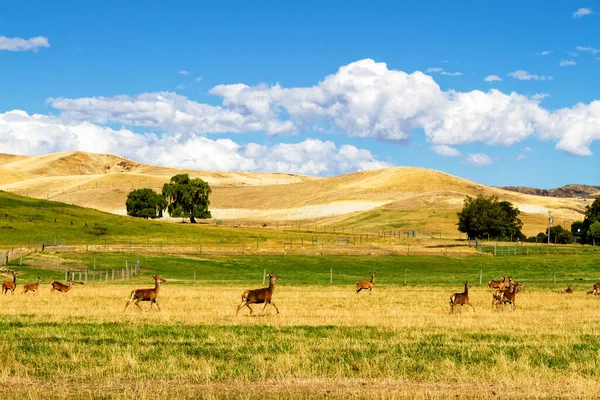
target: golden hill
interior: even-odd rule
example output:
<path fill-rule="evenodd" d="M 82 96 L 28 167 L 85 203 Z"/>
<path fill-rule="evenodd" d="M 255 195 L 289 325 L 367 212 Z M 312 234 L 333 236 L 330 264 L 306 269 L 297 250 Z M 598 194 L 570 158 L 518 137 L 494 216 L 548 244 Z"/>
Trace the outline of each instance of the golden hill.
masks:
<path fill-rule="evenodd" d="M 279 173 L 260 173 L 201 171 L 151 166 L 113 155 L 78 152 L 65 152 L 34 157 L 0 154 L 0 189 L 39 198 L 46 198 L 124 215 L 126 195 L 134 188 L 151 187 L 157 191 L 175 174 L 186 173 L 209 182 L 213 190 L 211 197 L 211 208 L 214 218 L 222 219 L 249 220 L 259 222 L 292 221 L 300 223 L 327 223 L 360 229 L 421 230 L 456 235 L 456 214 L 462 207 L 465 196 L 492 195 L 511 202 L 521 210 L 525 234 L 532 235 L 545 230 L 549 210 L 558 224 L 569 226 L 572 221 L 582 219 L 586 204 L 583 200 L 536 196 L 485 186 L 438 171 L 411 167 L 400 167 L 367 171 L 325 178 Z"/>

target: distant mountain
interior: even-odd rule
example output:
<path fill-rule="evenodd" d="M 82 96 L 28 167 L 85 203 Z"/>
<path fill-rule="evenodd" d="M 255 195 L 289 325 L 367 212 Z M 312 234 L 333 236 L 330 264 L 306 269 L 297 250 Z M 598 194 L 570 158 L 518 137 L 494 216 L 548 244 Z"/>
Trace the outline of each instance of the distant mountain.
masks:
<path fill-rule="evenodd" d="M 600 186 L 595 186 L 576 184 L 572 184 L 561 187 L 547 190 L 520 186 L 510 186 L 502 187 L 502 189 L 513 191 L 526 194 L 551 197 L 570 198 L 600 198 Z"/>

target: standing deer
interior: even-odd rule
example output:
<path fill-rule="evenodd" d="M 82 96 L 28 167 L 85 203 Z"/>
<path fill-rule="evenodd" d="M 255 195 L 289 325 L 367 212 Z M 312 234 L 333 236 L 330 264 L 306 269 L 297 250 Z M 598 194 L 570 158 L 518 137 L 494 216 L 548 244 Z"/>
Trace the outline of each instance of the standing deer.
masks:
<path fill-rule="evenodd" d="M 51 292 L 57 291 L 62 293 L 66 293 L 71 289 L 73 284 L 75 283 L 83 285 L 85 283 L 71 280 L 69 280 L 68 285 L 61 283 L 63 282 L 55 281 L 51 282 Z"/>
<path fill-rule="evenodd" d="M 505 273 L 502 280 L 492 280 L 488 281 L 488 286 L 490 290 L 497 289 L 503 289 L 508 288 L 508 284 L 511 278 L 507 278 L 507 276 Z"/>
<path fill-rule="evenodd" d="M 36 295 L 38 292 L 39 286 L 41 279 L 40 277 L 37 277 L 37 283 L 33 284 L 27 284 L 23 286 L 23 289 L 22 293 L 26 293 L 29 291 L 31 291 L 35 293 Z"/>
<path fill-rule="evenodd" d="M 269 278 L 269 285 L 267 288 L 263 288 L 245 291 L 242 295 L 242 299 L 241 303 L 237 308 L 236 315 L 238 314 L 241 308 L 245 306 L 250 309 L 250 314 L 254 313 L 249 304 L 259 304 L 264 303 L 264 307 L 259 314 L 260 316 L 265 311 L 267 304 L 273 305 L 279 314 L 277 306 L 271 301 L 274 290 L 274 285 L 276 281 L 280 280 L 279 276 L 272 274 L 268 274 Z"/>
<path fill-rule="evenodd" d="M 164 283 L 167 281 L 161 278 L 157 275 L 154 275 L 153 278 L 155 282 L 155 287 L 146 289 L 136 289 L 131 292 L 130 298 L 126 304 L 124 311 L 127 309 L 128 305 L 135 301 L 135 305 L 138 306 L 139 310 L 142 311 L 142 309 L 138 302 L 145 301 L 150 301 L 151 305 L 150 308 L 152 308 L 153 304 L 157 305 L 159 312 L 160 308 L 156 298 L 159 292 L 160 284 Z"/>
<path fill-rule="evenodd" d="M 369 289 L 369 293 L 371 294 L 371 292 L 374 286 L 375 273 L 370 273 L 371 279 L 370 281 L 361 281 L 357 282 L 356 287 L 357 287 L 356 294 L 358 294 L 361 290 L 366 289 L 364 290 Z"/>
<path fill-rule="evenodd" d="M 525 288 L 525 286 L 511 280 L 509 284 L 509 290 L 503 290 L 499 291 L 498 296 L 499 297 L 498 304 L 501 304 L 504 309 L 507 303 L 509 303 L 513 312 L 517 306 L 515 304 L 516 296 L 519 292 L 521 290 Z"/>
<path fill-rule="evenodd" d="M 3 294 L 5 294 L 10 290 L 11 290 L 11 294 L 14 294 L 14 290 L 16 289 L 16 273 L 12 271 L 13 279 L 12 281 L 7 281 L 3 282 L 2 286 Z"/>
<path fill-rule="evenodd" d="M 470 302 L 468 293 L 468 289 L 471 288 L 471 284 L 470 286 L 465 280 L 464 285 L 465 288 L 463 293 L 454 293 L 450 298 L 450 302 L 451 310 L 452 314 L 454 310 L 454 306 L 457 304 L 460 304 L 462 309 L 462 305 L 466 304 L 470 305 L 473 309 L 474 312 L 474 308 Z"/>

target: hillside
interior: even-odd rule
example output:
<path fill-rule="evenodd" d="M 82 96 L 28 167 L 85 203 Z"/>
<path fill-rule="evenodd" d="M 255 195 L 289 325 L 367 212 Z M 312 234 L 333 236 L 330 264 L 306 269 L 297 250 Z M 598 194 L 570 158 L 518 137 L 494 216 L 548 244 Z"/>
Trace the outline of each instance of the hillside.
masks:
<path fill-rule="evenodd" d="M 510 186 L 504 187 L 501 189 L 527 194 L 542 196 L 569 198 L 577 198 L 581 199 L 592 198 L 600 198 L 600 186 L 595 186 L 575 184 L 571 184 L 561 187 L 547 190 L 520 186 Z"/>
<path fill-rule="evenodd" d="M 66 152 L 35 157 L 0 155 L 0 189 L 37 198 L 50 199 L 118 214 L 125 214 L 125 201 L 128 193 L 134 188 L 151 187 L 157 191 L 175 174 L 186 173 L 209 182 L 213 191 L 211 198 L 211 208 L 214 218 L 224 220 L 244 220 L 265 223 L 292 221 L 303 223 L 335 224 L 343 227 L 374 230 L 379 229 L 416 230 L 456 234 L 456 212 L 461 209 L 465 196 L 494 195 L 519 207 L 526 234 L 533 235 L 545 229 L 549 210 L 558 224 L 569 225 L 572 221 L 582 219 L 586 204 L 582 199 L 539 196 L 485 186 L 438 171 L 411 167 L 400 167 L 366 171 L 326 178 L 277 173 L 260 173 L 200 171 L 161 167 L 141 164 L 128 159 L 111 155 L 76 152 Z"/>

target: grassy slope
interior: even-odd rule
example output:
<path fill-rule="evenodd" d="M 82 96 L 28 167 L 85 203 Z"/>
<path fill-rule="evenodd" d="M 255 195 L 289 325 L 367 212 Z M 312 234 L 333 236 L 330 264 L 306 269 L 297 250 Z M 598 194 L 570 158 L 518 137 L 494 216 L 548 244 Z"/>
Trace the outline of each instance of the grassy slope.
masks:
<path fill-rule="evenodd" d="M 157 247 L 160 240 L 165 245 L 186 245 L 194 246 L 200 243 L 255 243 L 257 239 L 262 242 L 273 239 L 287 240 L 300 237 L 300 233 L 289 231 L 284 232 L 268 229 L 247 229 L 201 224 L 171 223 L 120 216 L 64 203 L 37 199 L 0 192 L 0 245 L 24 245 L 30 242 L 37 247 L 44 239 L 47 245 L 63 240 L 69 245 L 102 245 L 106 239 L 109 244 L 127 245 L 131 241 L 133 245 L 144 246 L 148 243 Z M 1 218 L 5 214 L 9 214 L 9 219 Z M 106 234 L 101 234 L 101 229 L 106 229 Z"/>

